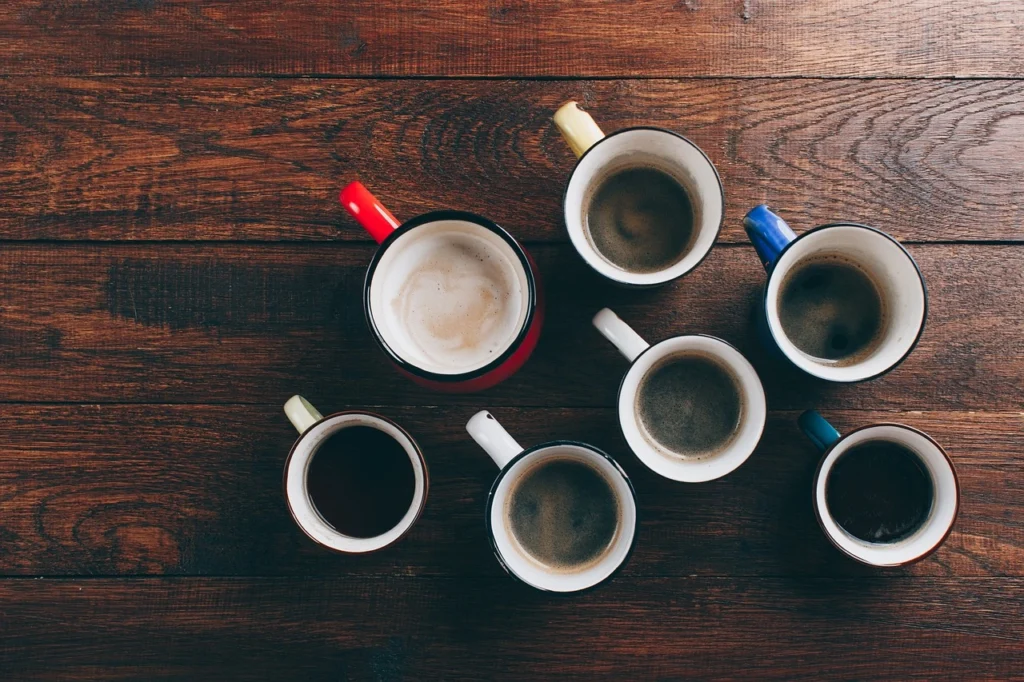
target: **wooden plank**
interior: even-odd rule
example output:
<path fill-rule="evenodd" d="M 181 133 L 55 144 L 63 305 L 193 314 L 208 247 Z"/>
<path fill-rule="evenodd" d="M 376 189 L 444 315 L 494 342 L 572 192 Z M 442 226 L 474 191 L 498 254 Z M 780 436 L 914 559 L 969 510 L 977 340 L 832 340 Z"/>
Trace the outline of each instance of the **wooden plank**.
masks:
<path fill-rule="evenodd" d="M 281 488 L 282 463 L 296 435 L 278 406 L 145 405 L 141 406 L 21 406 L 0 408 L 0 575 L 431 575 L 464 579 L 502 575 L 489 549 L 482 510 L 497 469 L 467 436 L 463 425 L 480 406 L 372 408 L 404 425 L 423 447 L 432 476 L 426 513 L 408 537 L 391 550 L 364 557 L 342 557 L 317 548 L 300 533 L 286 510 Z M 654 476 L 627 450 L 613 408 L 493 408 L 494 413 L 525 446 L 563 437 L 590 442 L 617 457 L 632 478 L 639 496 L 641 525 L 637 548 L 625 571 L 626 583 L 638 576 L 866 576 L 878 574 L 845 558 L 826 541 L 813 517 L 810 492 L 818 455 L 794 425 L 798 412 L 772 412 L 759 450 L 736 472 L 717 482 L 687 486 Z M 1024 466 L 1017 455 L 1024 447 L 1024 420 L 1019 413 L 850 411 L 825 412 L 842 431 L 878 421 L 899 421 L 927 431 L 948 449 L 958 468 L 964 503 L 952 536 L 938 553 L 918 564 L 883 574 L 913 576 L 1023 576 L 1024 568 Z M 310 395 L 325 411 L 366 406 L 333 403 L 324 396 Z"/>
<path fill-rule="evenodd" d="M 234 680 L 451 679 L 560 679 L 859 679 L 1019 679 L 1024 661 L 1024 637 L 1019 616 L 1024 597 L 1021 579 L 905 579 L 885 577 L 870 580 L 632 579 L 623 576 L 599 590 L 567 599 L 531 593 L 505 579 L 471 581 L 408 578 L 196 579 L 0 581 L 2 609 L 0 664 L 13 679 L 230 679 Z"/>
<path fill-rule="evenodd" d="M 197 3 L 192 0 L 124 0 L 99 4 L 45 0 L 8 0 L 0 10 L 0 74 L 109 74 L 196 75 L 311 74 L 431 76 L 746 76 L 809 75 L 844 76 L 991 77 L 1023 75 L 1019 54 L 1024 45 L 1016 0 L 980 0 L 970 3 L 911 0 L 865 3 L 852 0 L 711 3 L 667 0 L 639 3 L 586 0 L 570 3 L 493 0 L 446 1 L 411 8 L 398 0 L 343 2 L 308 0 L 280 3 L 251 0 Z"/>
<path fill-rule="evenodd" d="M 367 404 L 437 404 L 438 396 L 397 375 L 371 339 L 363 316 L 360 291 L 372 248 L 365 245 L 181 245 L 9 244 L 0 256 L 0 354 L 0 396 L 6 402 L 175 402 L 276 404 L 295 391 L 307 391 L 334 403 L 355 401 Z M 827 385 L 807 379 L 759 348 L 752 319 L 765 276 L 750 246 L 721 246 L 685 280 L 655 291 L 630 292 L 597 280 L 568 245 L 533 247 L 548 298 L 548 318 L 538 350 L 520 374 L 482 395 L 445 398 L 445 405 L 612 406 L 625 362 L 592 328 L 590 318 L 601 307 L 610 305 L 652 342 L 680 333 L 710 333 L 736 344 L 760 370 L 772 408 L 1016 410 L 1024 407 L 1021 379 L 1024 290 L 1024 250 L 1012 246 L 912 245 L 930 288 L 930 317 L 922 341 L 904 364 L 886 377 L 856 386 Z"/>
<path fill-rule="evenodd" d="M 728 196 L 723 242 L 745 241 L 741 216 L 754 205 L 768 200 L 799 229 L 843 219 L 873 224 L 905 240 L 1021 240 L 1024 215 L 1019 189 L 1024 183 L 1024 155 L 1014 152 L 1024 130 L 1024 82 L 739 80 L 541 82 L 107 79 L 9 79 L 0 93 L 0 239 L 290 240 L 367 240 L 337 203 L 337 190 L 349 180 L 360 176 L 402 218 L 437 208 L 462 208 L 491 216 L 526 241 L 564 241 L 560 196 L 574 160 L 550 121 L 551 112 L 566 98 L 582 99 L 608 131 L 643 124 L 679 130 L 703 147 L 719 167 Z"/>

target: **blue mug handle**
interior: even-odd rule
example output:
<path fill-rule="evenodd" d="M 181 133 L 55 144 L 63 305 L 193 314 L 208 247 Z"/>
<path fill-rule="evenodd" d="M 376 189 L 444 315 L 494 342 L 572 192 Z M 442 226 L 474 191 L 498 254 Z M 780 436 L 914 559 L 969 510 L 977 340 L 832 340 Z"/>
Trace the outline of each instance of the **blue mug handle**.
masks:
<path fill-rule="evenodd" d="M 834 445 L 841 437 L 839 432 L 815 410 L 808 410 L 798 417 L 798 425 L 804 433 L 820 451 L 824 452 Z"/>
<path fill-rule="evenodd" d="M 765 269 L 770 271 L 784 248 L 791 242 L 796 239 L 796 234 L 783 219 L 771 211 L 766 204 L 761 204 L 750 210 L 744 218 L 744 227 Z"/>

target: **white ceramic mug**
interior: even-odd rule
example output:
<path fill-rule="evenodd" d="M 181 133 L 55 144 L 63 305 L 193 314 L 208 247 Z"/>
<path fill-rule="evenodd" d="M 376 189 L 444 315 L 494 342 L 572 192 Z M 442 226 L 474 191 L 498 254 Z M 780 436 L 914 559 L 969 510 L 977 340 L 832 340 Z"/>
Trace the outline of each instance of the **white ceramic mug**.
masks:
<path fill-rule="evenodd" d="M 593 446 L 574 441 L 552 441 L 524 449 L 486 410 L 472 416 L 466 427 L 472 438 L 501 468 L 488 496 L 485 519 L 493 550 L 500 564 L 513 577 L 537 589 L 553 592 L 575 592 L 594 587 L 607 580 L 626 563 L 634 547 L 637 531 L 637 510 L 635 492 L 625 472 L 611 457 Z M 608 484 L 618 503 L 618 525 L 612 540 L 599 559 L 577 570 L 552 568 L 533 557 L 519 542 L 510 528 L 509 496 L 523 477 L 540 465 L 551 460 L 573 460 L 585 463 L 600 474 Z"/>
<path fill-rule="evenodd" d="M 941 446 L 925 433 L 906 425 L 890 423 L 874 424 L 856 429 L 843 436 L 816 411 L 811 410 L 801 415 L 798 421 L 800 427 L 812 442 L 824 453 L 814 478 L 813 497 L 815 514 L 822 529 L 833 545 L 849 556 L 865 564 L 881 567 L 892 567 L 906 565 L 921 560 L 936 550 L 950 534 L 959 510 L 960 493 L 958 479 L 951 459 Z M 930 476 L 933 494 L 931 510 L 923 524 L 907 537 L 891 543 L 876 543 L 857 538 L 842 528 L 830 513 L 826 496 L 826 484 L 835 464 L 840 457 L 854 447 L 872 440 L 896 442 L 914 453 Z"/>
<path fill-rule="evenodd" d="M 337 413 L 324 417 L 305 399 L 297 395 L 287 401 L 284 408 L 287 417 L 300 434 L 287 457 L 284 470 L 284 488 L 287 504 L 295 522 L 306 535 L 321 546 L 341 553 L 358 554 L 376 551 L 392 545 L 408 533 L 419 517 L 426 503 L 428 480 L 427 468 L 421 451 L 410 435 L 395 423 L 378 415 L 355 411 Z M 374 537 L 355 537 L 343 534 L 328 523 L 317 510 L 310 496 L 307 483 L 307 474 L 311 462 L 319 447 L 330 437 L 339 431 L 353 426 L 367 426 L 385 433 L 402 446 L 410 460 L 414 476 L 414 491 L 409 507 L 399 522 L 387 531 Z"/>
<path fill-rule="evenodd" d="M 791 363 L 806 373 L 827 381 L 849 383 L 875 378 L 893 369 L 909 355 L 922 335 L 927 315 L 927 293 L 922 273 L 908 251 L 892 237 L 874 228 L 854 223 L 836 223 L 819 226 L 797 236 L 782 218 L 762 204 L 749 211 L 744 220 L 745 228 L 767 272 L 767 279 L 759 322 L 760 332 L 766 345 L 777 348 Z M 800 266 L 824 255 L 837 255 L 850 261 L 866 273 L 877 287 L 886 311 L 886 321 L 880 340 L 869 354 L 853 363 L 838 363 L 809 355 L 796 346 L 787 336 L 780 319 L 780 300 L 787 275 Z"/>
<path fill-rule="evenodd" d="M 586 263 L 598 273 L 620 284 L 635 287 L 649 287 L 663 284 L 686 274 L 703 261 L 715 243 L 723 222 L 725 201 L 723 185 L 714 165 L 703 151 L 687 138 L 668 130 L 652 127 L 636 127 L 620 130 L 606 136 L 588 113 L 579 109 L 576 102 L 570 101 L 561 106 L 554 116 L 554 122 L 579 160 L 569 178 L 563 198 L 564 218 L 571 241 Z M 666 173 L 685 189 L 694 211 L 694 235 L 686 252 L 671 265 L 655 272 L 632 272 L 612 263 L 597 250 L 588 234 L 586 219 L 587 202 L 599 183 L 619 169 L 637 166 L 651 167 Z"/>
<path fill-rule="evenodd" d="M 704 482 L 724 476 L 739 467 L 753 452 L 761 437 L 766 419 L 766 400 L 763 388 L 755 369 L 735 347 L 718 338 L 702 335 L 676 336 L 651 345 L 607 307 L 595 315 L 592 323 L 631 363 L 620 385 L 617 402 L 620 425 L 625 438 L 631 449 L 648 468 L 669 479 L 685 482 Z M 725 447 L 706 457 L 686 458 L 669 450 L 649 435 L 637 413 L 638 394 L 641 384 L 650 371 L 660 365 L 665 358 L 684 352 L 694 352 L 709 356 L 728 369 L 738 386 L 741 402 L 739 426 Z"/>

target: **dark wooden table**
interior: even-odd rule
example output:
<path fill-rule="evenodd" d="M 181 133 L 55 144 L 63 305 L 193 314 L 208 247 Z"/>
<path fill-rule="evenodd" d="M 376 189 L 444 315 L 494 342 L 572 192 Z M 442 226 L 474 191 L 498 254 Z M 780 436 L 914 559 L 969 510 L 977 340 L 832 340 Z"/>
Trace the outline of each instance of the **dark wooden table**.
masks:
<path fill-rule="evenodd" d="M 683 678 L 1024 679 L 1024 13 L 1019 0 L 748 0 L 355 2 L 338 0 L 4 0 L 0 12 L 0 676 L 7 680 L 679 679 Z M 539 349 L 521 374 L 480 396 L 442 397 L 417 388 L 395 373 L 371 343 L 358 296 L 373 246 L 336 203 L 341 183 L 360 177 L 400 218 L 445 206 L 487 214 L 523 240 L 539 262 L 551 312 Z M 884 379 L 845 388 L 817 384 L 773 363 L 754 343 L 750 320 L 764 274 L 741 229 L 743 212 L 766 200 L 800 230 L 841 218 L 874 224 L 903 240 L 925 273 L 932 301 L 926 333 L 911 359 Z M 677 284 L 638 294 L 598 282 L 566 243 L 559 196 L 573 161 L 549 117 L 569 97 L 585 103 L 606 130 L 651 123 L 683 132 L 707 150 L 726 182 L 727 216 L 719 244 L 705 264 Z M 481 516 L 495 469 L 463 431 L 469 415 L 486 406 L 526 445 L 562 436 L 590 441 L 616 456 L 636 482 L 642 518 L 637 551 L 621 575 L 593 593 L 561 599 L 534 593 L 505 576 L 490 553 Z M 609 304 L 652 340 L 683 332 L 709 332 L 737 344 L 756 364 L 768 389 L 770 416 L 760 448 L 740 470 L 712 484 L 683 485 L 655 477 L 627 451 L 611 409 L 624 362 L 588 325 L 592 313 Z M 939 553 L 907 569 L 870 571 L 840 556 L 820 534 L 811 513 L 810 480 L 818 456 L 793 423 L 800 409 L 818 407 L 841 428 L 894 419 L 927 430 L 949 449 L 959 471 L 964 496 L 959 522 Z M 402 544 L 372 557 L 342 557 L 318 549 L 293 526 L 281 495 L 281 466 L 295 436 L 280 407 L 296 391 L 326 410 L 369 406 L 403 423 L 424 447 L 433 483 L 424 517 Z"/>

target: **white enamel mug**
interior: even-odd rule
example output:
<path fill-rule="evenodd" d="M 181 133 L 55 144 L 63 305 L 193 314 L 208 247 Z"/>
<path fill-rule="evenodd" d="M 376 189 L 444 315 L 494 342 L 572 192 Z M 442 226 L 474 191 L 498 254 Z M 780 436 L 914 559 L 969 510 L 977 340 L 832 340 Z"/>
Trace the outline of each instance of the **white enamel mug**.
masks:
<path fill-rule="evenodd" d="M 950 534 L 958 514 L 960 501 L 959 483 L 952 460 L 942 447 L 927 434 L 906 425 L 891 423 L 882 423 L 865 426 L 842 435 L 815 410 L 802 413 L 798 421 L 800 428 L 823 454 L 814 479 L 813 498 L 815 514 L 822 529 L 832 544 L 841 551 L 861 563 L 879 567 L 897 567 L 917 562 L 937 550 Z M 870 441 L 886 441 L 898 443 L 915 454 L 931 479 L 933 494 L 932 506 L 923 524 L 907 537 L 888 543 L 870 542 L 854 536 L 841 527 L 829 510 L 826 493 L 829 476 L 838 460 L 852 448 Z"/>
<path fill-rule="evenodd" d="M 372 413 L 353 411 L 336 413 L 325 417 L 305 399 L 297 395 L 287 401 L 284 410 L 289 420 L 300 434 L 287 457 L 284 470 L 284 489 L 287 504 L 295 522 L 308 537 L 325 548 L 341 553 L 358 554 L 373 552 L 394 544 L 408 533 L 421 514 L 425 506 L 428 486 L 428 478 L 425 460 L 418 446 L 408 433 L 392 421 Z M 311 462 L 319 447 L 331 436 L 339 431 L 354 426 L 365 426 L 384 432 L 402 446 L 411 461 L 414 478 L 414 491 L 409 507 L 397 524 L 382 534 L 372 537 L 353 537 L 340 532 L 328 523 L 318 511 L 310 496 L 307 481 L 307 474 Z"/>
<path fill-rule="evenodd" d="M 714 165 L 703 151 L 687 138 L 668 130 L 652 127 L 636 127 L 620 130 L 606 136 L 590 115 L 580 109 L 574 100 L 561 106 L 554 116 L 554 122 L 573 151 L 579 158 L 568 180 L 563 199 L 564 219 L 571 242 L 587 264 L 601 275 L 620 284 L 632 287 L 649 287 L 661 285 L 684 275 L 696 267 L 708 255 L 718 236 L 723 222 L 725 201 L 723 185 Z M 611 174 L 623 168 L 636 166 L 655 168 L 670 176 L 685 189 L 694 211 L 694 234 L 686 251 L 673 264 L 654 272 L 632 272 L 612 263 L 598 251 L 588 233 L 586 217 L 587 204 L 597 186 Z"/>
<path fill-rule="evenodd" d="M 471 417 L 466 428 L 471 437 L 497 464 L 500 470 L 488 496 L 485 519 L 493 551 L 500 564 L 511 576 L 539 590 L 564 593 L 576 592 L 594 587 L 608 580 L 626 563 L 633 549 L 637 533 L 637 508 L 635 492 L 624 470 L 607 454 L 589 444 L 566 440 L 548 442 L 525 449 L 485 410 Z M 605 479 L 617 500 L 619 516 L 616 531 L 606 550 L 596 560 L 576 569 L 555 569 L 534 558 L 519 542 L 510 528 L 509 511 L 510 494 L 524 477 L 538 466 L 551 460 L 574 460 L 587 464 Z"/>
<path fill-rule="evenodd" d="M 606 308 L 593 317 L 593 324 L 631 363 L 620 385 L 617 402 L 620 425 L 628 445 L 646 466 L 663 477 L 682 482 L 705 482 L 724 476 L 739 467 L 754 451 L 761 437 L 766 419 L 766 399 L 762 384 L 753 366 L 735 347 L 718 338 L 702 335 L 676 336 L 651 345 L 612 311 Z M 684 352 L 695 352 L 711 357 L 727 368 L 738 385 L 741 402 L 739 426 L 727 444 L 707 456 L 698 458 L 683 457 L 660 444 L 647 431 L 638 415 L 637 405 L 640 386 L 650 371 L 658 367 L 667 357 Z"/>

